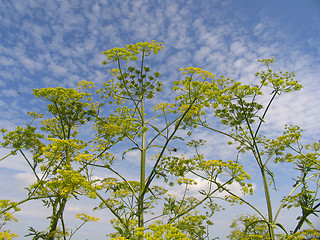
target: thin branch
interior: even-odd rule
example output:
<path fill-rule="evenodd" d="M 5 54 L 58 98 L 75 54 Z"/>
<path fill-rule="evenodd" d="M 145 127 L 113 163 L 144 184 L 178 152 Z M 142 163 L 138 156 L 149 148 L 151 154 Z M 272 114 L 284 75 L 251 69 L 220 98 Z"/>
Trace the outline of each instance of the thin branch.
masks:
<path fill-rule="evenodd" d="M 254 137 L 255 138 L 256 138 L 262 124 L 262 122 L 263 122 L 266 115 L 273 101 L 278 93 L 278 90 L 276 90 L 268 104 L 261 118 L 260 117 L 260 121 L 258 126 L 255 132 Z"/>
<path fill-rule="evenodd" d="M 95 193 L 98 197 L 107 207 L 120 222 L 126 229 L 128 233 L 129 231 L 129 230 L 126 224 L 123 220 L 113 209 L 105 199 L 103 199 L 103 198 L 96 190 Z"/>
<path fill-rule="evenodd" d="M 196 98 L 189 106 L 185 112 L 182 115 L 177 123 L 176 123 L 174 131 L 172 133 L 165 143 L 162 150 L 159 155 L 159 156 L 149 176 L 145 185 L 145 190 L 144 188 L 143 194 L 145 194 L 147 188 L 148 190 L 149 186 L 153 180 L 156 175 L 156 169 L 158 165 L 159 164 L 162 157 L 167 146 L 172 138 L 173 138 L 184 118 L 191 108 L 196 100 Z"/>
<path fill-rule="evenodd" d="M 135 197 L 137 201 L 138 200 L 138 196 L 136 194 L 134 189 L 130 183 L 120 174 L 109 166 L 103 166 L 95 164 L 89 164 L 92 166 L 98 167 L 105 168 L 116 174 L 116 175 L 122 179 L 129 188 Z"/>
<path fill-rule="evenodd" d="M 206 195 L 207 196 L 203 198 L 203 199 L 193 206 L 189 208 L 181 213 L 177 215 L 168 222 L 168 224 L 170 224 L 176 220 L 177 219 L 194 209 L 200 205 L 209 198 L 221 188 L 233 180 L 233 178 L 229 180 L 228 181 L 221 185 L 219 184 L 217 189 L 216 189 L 210 193 Z M 192 173 L 194 173 L 193 171 Z"/>
<path fill-rule="evenodd" d="M 302 181 L 296 185 L 287 196 L 286 198 L 290 197 L 294 192 L 303 182 Z M 275 223 L 276 221 L 276 220 L 279 214 L 285 203 L 285 201 L 283 201 L 278 210 L 275 216 L 274 221 Z M 317 171 L 319 172 L 313 174 L 304 180 L 306 181 L 320 174 L 320 171 Z"/>

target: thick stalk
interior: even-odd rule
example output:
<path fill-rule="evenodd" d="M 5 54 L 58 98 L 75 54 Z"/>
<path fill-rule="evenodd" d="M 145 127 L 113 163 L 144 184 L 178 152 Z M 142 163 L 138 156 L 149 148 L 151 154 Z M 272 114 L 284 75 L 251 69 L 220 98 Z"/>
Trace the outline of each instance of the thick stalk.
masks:
<path fill-rule="evenodd" d="M 144 223 L 143 214 L 143 209 L 144 205 L 143 203 L 144 199 L 145 177 L 145 172 L 146 152 L 146 133 L 145 129 L 146 125 L 145 123 L 144 108 L 144 103 L 142 99 L 141 103 L 142 131 L 142 140 L 141 153 L 140 172 L 140 189 L 138 203 L 138 225 L 139 227 L 143 227 Z"/>
<path fill-rule="evenodd" d="M 266 163 L 263 164 L 258 147 L 256 140 L 258 138 L 256 137 L 259 131 L 260 125 L 261 127 L 261 121 L 255 133 L 253 131 L 249 120 L 246 116 L 246 123 L 250 133 L 252 139 L 252 143 L 251 150 L 259 166 L 261 173 L 263 182 L 266 201 L 267 206 L 268 218 L 268 227 L 269 235 L 271 240 L 275 240 L 274 227 L 274 223 L 272 210 L 272 206 L 268 182 L 266 174 Z M 244 107 L 242 104 L 241 107 L 242 107 L 244 112 L 245 112 Z M 270 102 L 268 106 L 269 108 L 270 104 Z M 264 117 L 266 113 L 265 111 L 264 115 Z"/>
<path fill-rule="evenodd" d="M 262 177 L 264 188 L 266 202 L 267 206 L 268 218 L 268 227 L 269 235 L 271 240 L 275 240 L 274 227 L 273 213 L 272 208 L 271 197 L 270 195 L 268 182 L 266 174 L 266 169 L 264 164 L 262 163 L 260 155 L 258 153 L 258 149 L 255 140 L 254 141 L 254 145 L 255 147 L 252 151 L 255 157 L 260 169 Z"/>
<path fill-rule="evenodd" d="M 57 206 L 58 206 L 59 198 L 56 198 L 52 207 L 53 207 L 51 219 L 50 224 L 50 229 L 48 235 L 48 239 L 50 240 L 54 240 L 54 236 L 53 232 L 55 231 L 57 225 L 58 219 L 56 212 Z"/>
<path fill-rule="evenodd" d="M 269 224 L 268 225 L 269 235 L 271 240 L 275 240 L 274 229 L 273 219 L 272 206 L 271 199 L 269 191 L 269 187 L 266 175 L 265 167 L 264 166 L 260 169 L 262 175 L 264 187 L 265 195 L 267 206 L 268 216 L 268 220 Z"/>
<path fill-rule="evenodd" d="M 53 212 L 52 216 L 51 221 L 48 240 L 54 240 L 55 238 L 55 233 L 57 229 L 58 221 L 61 217 L 64 211 L 65 205 L 66 207 L 67 198 L 65 197 L 63 197 L 60 203 L 60 197 L 58 197 L 55 201 L 53 208 Z M 59 209 L 56 213 L 56 208 L 58 204 L 59 205 Z"/>
<path fill-rule="evenodd" d="M 138 203 L 138 227 L 143 227 L 144 225 L 144 215 L 143 211 L 144 207 L 144 195 L 146 191 L 145 190 L 145 175 L 146 153 L 146 123 L 145 119 L 144 98 L 144 91 L 143 80 L 144 82 L 143 75 L 143 70 L 145 53 L 143 50 L 142 55 L 141 65 L 140 76 L 142 83 L 141 81 L 140 97 L 141 109 L 140 113 L 142 126 L 142 142 L 141 149 L 140 170 L 140 185 Z"/>

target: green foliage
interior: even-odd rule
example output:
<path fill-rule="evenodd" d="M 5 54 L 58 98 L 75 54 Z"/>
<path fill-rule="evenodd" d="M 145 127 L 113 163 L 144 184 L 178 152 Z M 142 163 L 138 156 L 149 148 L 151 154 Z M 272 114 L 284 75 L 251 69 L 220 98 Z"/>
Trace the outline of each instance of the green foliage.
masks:
<path fill-rule="evenodd" d="M 179 231 L 179 229 L 175 227 L 170 224 L 166 224 L 162 225 L 157 224 L 155 225 L 149 225 L 148 230 L 144 228 L 136 228 L 135 230 L 134 237 L 149 240 L 189 240 L 191 239 L 187 237 L 187 235 Z M 128 240 L 127 238 L 121 237 L 114 237 L 110 239 L 113 240 Z"/>
<path fill-rule="evenodd" d="M 100 181 L 98 185 L 109 197 L 99 197 L 102 201 L 98 208 L 108 208 L 117 217 L 111 221 L 117 233 L 110 234 L 110 237 L 124 237 L 130 239 L 136 234 L 134 229 L 145 228 L 145 223 L 157 218 L 157 225 L 150 224 L 147 226 L 162 226 L 166 220 L 193 239 L 192 234 L 204 235 L 203 231 L 210 214 L 201 216 L 191 211 L 205 202 L 210 201 L 210 196 L 205 195 L 201 201 L 186 196 L 188 186 L 196 181 L 186 178 L 179 178 L 177 171 L 183 172 L 181 163 L 184 159 L 179 162 L 172 162 L 168 166 L 171 156 L 165 156 L 169 143 L 176 138 L 177 132 L 183 121 L 193 109 L 193 103 L 189 102 L 182 108 L 176 109 L 176 104 L 160 103 L 153 107 L 154 112 L 146 111 L 145 105 L 149 99 L 154 98 L 156 93 L 162 92 L 162 83 L 158 80 L 160 73 L 156 72 L 151 75 L 150 68 L 145 66 L 146 57 L 163 49 L 161 43 L 150 42 L 152 43 L 139 43 L 121 48 L 117 48 L 104 52 L 108 59 L 103 64 L 115 63 L 118 68 L 108 69 L 113 77 L 104 84 L 104 88 L 96 91 L 111 104 L 116 104 L 120 106 L 108 117 L 99 117 L 96 121 L 95 128 L 100 136 L 108 135 L 109 128 L 113 129 L 111 135 L 121 141 L 127 140 L 133 145 L 124 152 L 123 158 L 127 152 L 134 150 L 140 150 L 140 181 L 130 181 L 126 179 L 110 165 L 102 165 L 96 164 L 95 167 L 105 168 L 115 174 L 118 178 L 106 178 Z M 153 184 L 154 179 L 163 178 L 169 187 L 175 186 L 173 182 L 167 180 L 170 178 L 180 185 L 186 185 L 185 193 L 181 200 L 174 196 L 170 196 L 167 189 Z M 150 174 L 146 176 L 146 151 L 155 153 L 152 158 L 153 162 Z M 164 207 L 162 213 L 158 216 L 152 216 L 155 214 L 154 207 L 164 199 Z M 192 231 L 183 228 L 180 222 L 198 227 L 198 231 Z M 153 124 L 160 120 L 164 121 L 166 125 L 162 128 Z M 132 60 L 139 61 L 139 66 L 129 64 Z M 145 220 L 145 214 L 151 214 L 151 219 Z M 172 172 L 166 169 L 171 167 L 177 170 Z"/>
<path fill-rule="evenodd" d="M 266 223 L 264 222 L 258 217 L 254 215 L 241 215 L 241 216 L 234 220 L 233 221 L 230 227 L 233 229 L 227 239 L 236 240 L 242 239 L 247 240 L 245 239 L 251 240 L 266 239 L 264 240 L 270 239 L 268 236 L 268 228 Z"/>
<path fill-rule="evenodd" d="M 19 211 L 22 210 L 18 207 L 18 203 L 14 202 L 12 202 L 9 200 L 0 200 L 0 230 L 1 228 L 2 230 L 6 223 L 11 222 L 9 221 L 14 221 L 14 222 L 18 221 L 13 215 L 14 213 Z M 19 236 L 18 235 L 14 233 L 10 233 L 10 231 L 9 230 L 5 230 L 0 232 L 0 240 L 9 240 Z"/>
<path fill-rule="evenodd" d="M 14 233 L 10 233 L 9 229 L 8 231 L 4 231 L 0 232 L 0 240 L 10 240 L 14 238 L 19 237 L 18 235 Z"/>
<path fill-rule="evenodd" d="M 2 147 L 9 148 L 11 153 L 0 160 L 19 153 L 27 163 L 34 175 L 35 182 L 27 188 L 27 198 L 16 203 L 5 200 L 0 200 L 0 217 L 3 222 L 0 228 L 8 221 L 15 220 L 11 214 L 19 210 L 19 205 L 32 200 L 41 200 L 44 206 L 51 210 L 50 225 L 47 230 L 39 231 L 31 227 L 28 235 L 36 239 L 71 239 L 84 223 L 98 221 L 94 217 L 83 214 L 77 216 L 84 222 L 73 231 L 67 229 L 63 216 L 68 200 L 82 196 L 99 199 L 100 203 L 93 209 L 108 210 L 115 217 L 110 221 L 115 231 L 107 235 L 112 239 L 169 239 L 194 240 L 209 239 L 209 231 L 215 211 L 223 210 L 218 201 L 225 201 L 231 204 L 247 204 L 260 216 L 242 216 L 233 222 L 230 239 L 276 239 L 275 228 L 282 229 L 282 237 L 301 236 L 307 232 L 300 231 L 305 222 L 313 228 L 308 216 L 316 215 L 320 204 L 317 196 L 319 187 L 319 158 L 320 142 L 303 146 L 300 142 L 302 130 L 296 126 L 286 126 L 284 133 L 277 138 L 271 139 L 261 133 L 266 116 L 272 104 L 279 95 L 300 90 L 302 86 L 293 78 L 295 74 L 287 72 L 275 73 L 269 68 L 274 59 L 259 60 L 268 70 L 259 72 L 255 75 L 259 80 L 258 84 L 244 84 L 222 76 L 218 79 L 212 72 L 192 67 L 180 69 L 184 78 L 173 82 L 172 102 L 158 103 L 151 107 L 163 87 L 159 72 L 151 72 L 151 68 L 146 65 L 147 59 L 163 49 L 162 43 L 153 41 L 128 45 L 122 48 L 114 48 L 103 52 L 107 59 L 102 64 L 110 66 L 110 77 L 98 91 L 92 82 L 81 81 L 76 90 L 63 87 L 35 89 L 33 94 L 47 103 L 47 114 L 29 113 L 32 122 L 11 132 L 1 128 L 3 136 Z M 268 164 L 272 160 L 277 164 L 291 164 L 298 172 L 292 191 L 283 198 L 280 208 L 274 216 L 270 194 L 270 183 L 275 183 L 275 176 Z M 232 159 L 211 159 L 201 153 L 206 142 L 202 139 L 192 139 L 193 127 L 230 137 L 230 145 L 235 144 L 239 153 Z M 251 158 L 257 165 L 264 187 L 267 210 L 267 216 L 241 196 L 253 193 L 251 178 L 240 163 L 242 154 L 251 154 Z M 137 160 L 140 168 L 136 174 L 140 179 L 128 179 L 114 162 L 119 161 L 119 148 L 124 159 L 131 150 L 139 153 Z M 302 211 L 295 229 L 289 234 L 277 220 L 282 208 L 300 207 Z M 186 142 L 185 152 L 173 154 L 177 149 L 170 146 L 177 141 Z M 91 127 L 90 136 L 79 136 L 79 129 Z M 92 176 L 96 169 L 104 170 L 104 177 L 97 179 Z M 217 126 L 208 117 L 211 111 L 221 124 Z M 10 239 L 17 235 L 4 231 L 0 237 Z M 235 183 L 243 193 L 239 196 L 232 190 Z M 182 194 L 169 194 L 172 189 L 181 190 Z M 178 134 L 187 131 L 185 140 Z M 32 153 L 32 160 L 26 156 L 26 151 Z M 270 98 L 266 105 L 261 96 Z M 204 187 L 198 186 L 199 181 L 207 183 Z M 99 98 L 109 106 L 93 100 Z M 189 191 L 197 185 L 196 193 Z"/>
<path fill-rule="evenodd" d="M 10 200 L 0 200 L 0 210 L 3 215 L 0 215 L 0 218 L 3 222 L 1 226 L 3 226 L 6 222 L 11 221 L 16 221 L 18 220 L 13 217 L 12 213 L 6 212 L 2 210 L 10 209 L 14 212 L 20 211 L 21 210 L 17 205 L 19 204 L 15 202 L 11 202 Z"/>
<path fill-rule="evenodd" d="M 237 163 L 242 153 L 251 153 L 261 173 L 261 177 L 264 185 L 265 196 L 268 213 L 267 218 L 257 209 L 247 201 L 234 195 L 224 188 L 221 188 L 232 196 L 251 207 L 259 214 L 266 223 L 268 227 L 268 231 L 270 239 L 275 239 L 274 226 L 279 226 L 284 230 L 281 224 L 276 222 L 278 216 L 282 207 L 278 211 L 273 217 L 272 202 L 270 195 L 269 181 L 275 184 L 274 173 L 269 169 L 268 164 L 272 157 L 276 156 L 274 161 L 287 163 L 294 162 L 301 167 L 298 169 L 304 171 L 297 181 L 291 193 L 285 198 L 284 202 L 289 201 L 295 201 L 291 196 L 296 189 L 303 184 L 301 194 L 304 200 L 299 201 L 303 211 L 303 216 L 299 218 L 300 222 L 297 227 L 299 229 L 304 221 L 308 223 L 307 216 L 315 212 L 314 205 L 317 200 L 315 191 L 311 196 L 307 186 L 307 180 L 313 179 L 319 175 L 319 161 L 317 151 L 305 154 L 302 151 L 303 146 L 299 145 L 299 141 L 301 134 L 299 127 L 289 126 L 281 137 L 275 140 L 269 139 L 265 136 L 261 134 L 262 127 L 265 122 L 265 118 L 272 104 L 278 95 L 300 90 L 302 87 L 297 81 L 293 79 L 295 73 L 283 72 L 275 73 L 270 69 L 270 65 L 275 59 L 266 59 L 258 61 L 266 65 L 268 71 L 262 71 L 255 74 L 255 76 L 260 78 L 259 84 L 249 85 L 245 85 L 228 78 L 213 79 L 213 74 L 202 70 L 198 68 L 189 68 L 181 69 L 186 76 L 185 80 L 175 82 L 174 90 L 180 94 L 176 99 L 180 108 L 183 108 L 185 103 L 195 100 L 194 111 L 190 112 L 189 117 L 184 119 L 185 127 L 202 127 L 206 129 L 228 137 L 232 140 L 228 144 L 236 144 L 239 152 L 236 161 Z M 210 125 L 206 119 L 206 109 L 212 109 L 215 115 L 225 127 Z M 267 105 L 260 102 L 263 95 L 271 97 Z M 312 144 L 314 150 L 318 144 Z M 297 154 L 295 155 L 287 151 L 293 151 Z M 320 188 L 317 183 L 316 189 Z M 297 147 L 292 146 L 297 143 Z"/>
<path fill-rule="evenodd" d="M 307 229 L 295 233 L 289 236 L 285 236 L 281 239 L 292 240 L 315 240 L 320 239 L 320 230 L 314 229 Z"/>
<path fill-rule="evenodd" d="M 64 226 L 63 214 L 67 201 L 73 196 L 82 195 L 86 195 L 90 197 L 96 197 L 94 193 L 95 189 L 81 173 L 86 167 L 86 162 L 94 161 L 94 156 L 86 152 L 87 143 L 76 138 L 78 134 L 77 130 L 78 126 L 90 121 L 93 116 L 97 114 L 99 106 L 92 102 L 88 93 L 81 93 L 74 89 L 68 89 L 60 88 L 34 89 L 34 95 L 48 101 L 47 109 L 52 117 L 41 121 L 40 133 L 36 133 L 37 129 L 29 124 L 27 128 L 17 127 L 17 130 L 6 133 L 3 137 L 3 141 L 2 146 L 12 148 L 12 154 L 19 152 L 26 161 L 34 174 L 35 182 L 27 188 L 28 194 L 27 198 L 16 204 L 21 204 L 27 201 L 37 199 L 41 199 L 44 205 L 52 210 L 52 215 L 49 217 L 51 221 L 48 232 L 35 230 L 30 227 L 30 234 L 40 238 L 40 235 L 48 239 L 54 239 L 59 236 L 62 237 L 68 234 Z M 29 113 L 33 120 L 43 118 L 43 114 Z M 9 209 L 15 209 L 17 206 L 8 206 L 2 211 L 6 214 Z M 24 152 L 27 150 L 33 154 L 32 160 L 28 158 Z M 58 223 L 60 220 L 62 230 L 58 230 Z"/>

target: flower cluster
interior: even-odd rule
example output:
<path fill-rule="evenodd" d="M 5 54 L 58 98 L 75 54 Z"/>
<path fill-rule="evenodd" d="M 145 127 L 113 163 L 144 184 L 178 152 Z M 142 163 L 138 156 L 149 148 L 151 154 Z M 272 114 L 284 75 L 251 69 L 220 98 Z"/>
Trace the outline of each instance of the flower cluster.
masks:
<path fill-rule="evenodd" d="M 139 42 L 135 44 L 127 45 L 125 47 L 119 48 L 114 48 L 103 52 L 103 54 L 107 56 L 107 60 L 102 62 L 104 63 L 102 64 L 106 64 L 109 62 L 115 62 L 121 60 L 127 61 L 130 60 L 138 60 L 137 54 L 143 53 L 146 55 L 150 55 L 151 53 L 156 54 L 164 48 L 161 42 L 155 42 L 154 40 L 150 42 Z"/>

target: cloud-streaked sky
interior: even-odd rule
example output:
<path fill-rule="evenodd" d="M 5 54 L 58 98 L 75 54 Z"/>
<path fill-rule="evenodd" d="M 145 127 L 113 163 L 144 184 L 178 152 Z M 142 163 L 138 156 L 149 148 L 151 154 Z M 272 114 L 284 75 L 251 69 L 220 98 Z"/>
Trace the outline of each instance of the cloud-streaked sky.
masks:
<path fill-rule="evenodd" d="M 17 125 L 27 123 L 25 112 L 36 111 L 42 108 L 32 95 L 32 89 L 46 87 L 75 87 L 80 80 L 93 81 L 98 85 L 107 79 L 107 70 L 101 63 L 104 58 L 102 51 L 132 43 L 155 40 L 163 42 L 165 49 L 153 59 L 154 68 L 160 71 L 165 86 L 170 87 L 173 81 L 180 77 L 178 69 L 182 67 L 195 66 L 211 71 L 218 76 L 222 75 L 245 82 L 254 82 L 254 73 L 261 69 L 258 59 L 276 57 L 274 69 L 295 72 L 296 78 L 304 87 L 300 92 L 281 97 L 268 116 L 267 123 L 271 130 L 279 131 L 284 124 L 291 123 L 303 126 L 305 137 L 311 141 L 319 140 L 320 130 L 319 126 L 320 86 L 320 0 L 271 0 L 267 1 L 245 0 L 206 0 L 182 1 L 166 0 L 160 1 L 134 0 L 93 1 L 87 0 L 2 0 L 0 4 L 0 105 L 1 109 L 0 128 L 12 129 Z M 20 164 L 17 157 L 10 162 L 0 162 L 0 195 L 8 197 L 21 196 L 22 192 L 16 193 L 10 192 L 9 187 L 20 189 L 19 179 L 28 179 L 27 167 Z M 35 221 L 41 222 L 33 211 L 34 207 L 31 203 L 27 207 L 30 211 L 23 221 L 23 214 L 19 218 L 24 225 L 34 217 Z M 224 220 L 216 224 L 218 236 L 224 236 L 227 228 L 231 223 Z M 104 239 L 97 234 L 103 231 L 103 224 L 91 227 L 96 235 L 87 235 L 88 239 Z M 18 222 L 12 225 L 12 231 L 21 233 L 22 237 L 26 232 Z M 74 208 L 70 207 L 70 213 L 85 206 L 75 202 Z"/>

